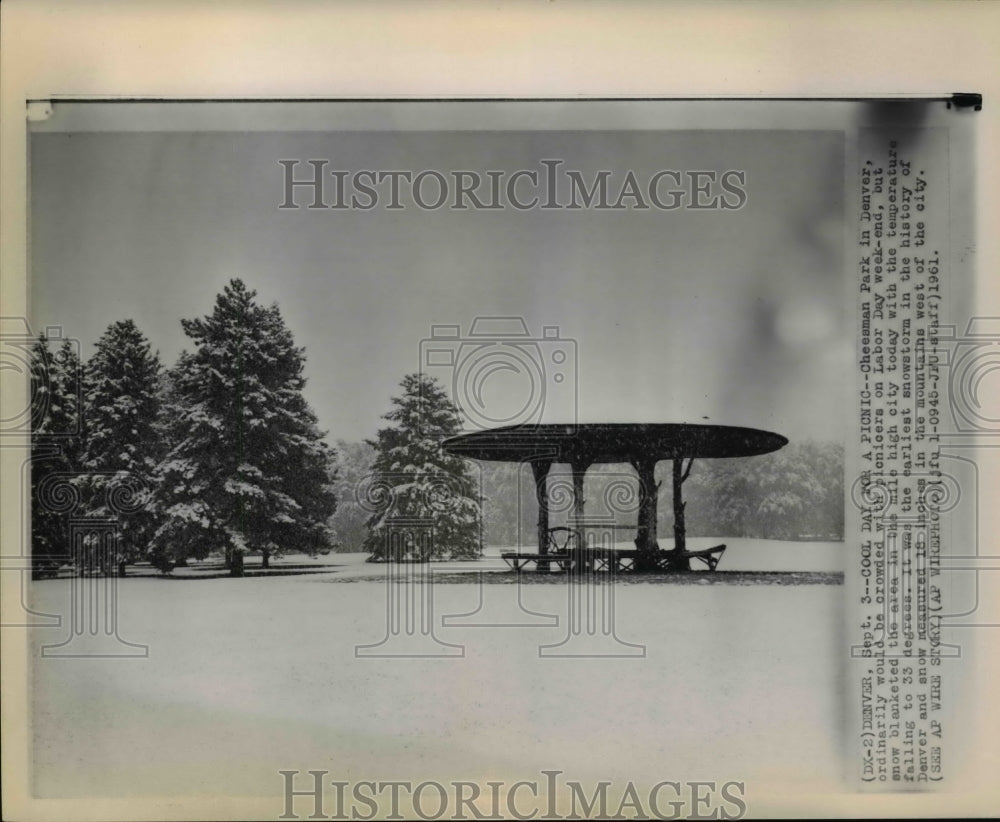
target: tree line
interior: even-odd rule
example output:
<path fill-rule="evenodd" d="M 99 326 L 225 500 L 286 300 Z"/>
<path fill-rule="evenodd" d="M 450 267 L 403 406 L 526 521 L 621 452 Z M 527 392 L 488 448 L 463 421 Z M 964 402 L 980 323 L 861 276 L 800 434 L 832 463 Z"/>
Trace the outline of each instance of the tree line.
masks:
<path fill-rule="evenodd" d="M 111 323 L 84 364 L 69 339 L 53 350 L 44 335 L 34 343 L 31 359 L 32 405 L 32 560 L 36 576 L 48 576 L 69 563 L 81 574 L 125 574 L 128 564 L 147 561 L 165 573 L 192 560 L 218 555 L 233 575 L 242 575 L 246 554 L 257 554 L 266 568 L 271 557 L 290 552 L 311 554 L 329 551 L 341 540 L 356 542 L 376 560 L 419 560 L 478 557 L 481 553 L 480 501 L 467 463 L 441 450 L 441 440 L 460 432 L 460 414 L 439 383 L 421 374 L 405 375 L 374 440 L 344 447 L 340 461 L 303 395 L 305 350 L 296 346 L 277 305 L 263 306 L 238 278 L 225 287 L 208 316 L 180 322 L 191 344 L 168 369 L 131 319 Z M 414 539 L 413 524 L 433 523 L 433 540 Z M 339 496 L 350 500 L 336 518 Z"/>
<path fill-rule="evenodd" d="M 290 547 L 312 553 L 333 545 L 328 521 L 336 509 L 334 455 L 303 395 L 305 354 L 294 343 L 276 305 L 262 307 L 241 280 L 232 280 L 217 297 L 211 314 L 181 323 L 191 345 L 171 368 L 164 368 L 145 336 L 130 318 L 112 323 L 97 342 L 94 353 L 84 364 L 68 339 L 53 351 L 43 335 L 32 349 L 32 558 L 38 576 L 70 562 L 82 573 L 124 573 L 127 564 L 146 559 L 165 573 L 177 565 L 218 552 L 234 575 L 241 575 L 246 552 L 260 552 L 263 563 Z"/>
<path fill-rule="evenodd" d="M 33 569 L 42 577 L 69 563 L 80 573 L 124 574 L 129 563 L 148 562 L 165 573 L 192 560 L 218 556 L 233 575 L 242 575 L 246 555 L 259 555 L 263 566 L 285 552 L 365 551 L 377 562 L 479 557 L 484 545 L 533 545 L 538 506 L 530 466 L 495 462 L 474 463 L 445 453 L 439 444 L 462 429 L 460 413 L 440 384 L 423 374 L 406 374 L 374 439 L 330 447 L 304 395 L 306 352 L 296 345 L 277 305 L 263 306 L 240 279 L 227 284 L 207 316 L 180 322 L 190 345 L 168 369 L 132 319 L 111 323 L 85 363 L 68 339 L 54 349 L 43 335 L 31 351 L 32 412 L 31 471 Z M 688 533 L 692 536 L 722 536 L 842 539 L 843 530 L 843 449 L 837 444 L 804 442 L 755 458 L 698 461 L 686 485 Z M 612 519 L 626 531 L 635 525 L 638 496 L 636 473 L 626 466 L 593 466 L 586 477 L 587 515 Z M 567 525 L 569 519 L 568 466 L 554 466 L 550 479 L 551 525 Z M 670 506 L 660 505 L 658 526 L 664 536 L 673 529 Z M 669 464 L 662 462 L 656 478 L 669 486 Z"/>

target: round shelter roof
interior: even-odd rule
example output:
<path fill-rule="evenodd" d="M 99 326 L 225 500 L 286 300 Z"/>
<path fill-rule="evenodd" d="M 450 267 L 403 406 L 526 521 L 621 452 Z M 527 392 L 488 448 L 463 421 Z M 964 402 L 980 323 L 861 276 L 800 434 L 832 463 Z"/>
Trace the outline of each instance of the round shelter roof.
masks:
<path fill-rule="evenodd" d="M 679 423 L 587 423 L 583 424 L 563 424 L 517 425 L 468 433 L 446 439 L 442 444 L 445 451 L 472 459 L 521 462 L 542 459 L 567 463 L 619 463 L 651 458 L 658 460 L 685 458 L 716 458 L 752 456 L 775 451 L 787 444 L 788 439 L 776 433 L 744 427 Z"/>

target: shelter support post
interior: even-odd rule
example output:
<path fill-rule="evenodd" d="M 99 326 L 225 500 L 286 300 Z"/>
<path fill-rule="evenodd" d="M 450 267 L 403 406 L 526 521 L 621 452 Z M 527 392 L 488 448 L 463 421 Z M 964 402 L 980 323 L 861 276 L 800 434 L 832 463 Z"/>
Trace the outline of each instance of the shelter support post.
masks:
<path fill-rule="evenodd" d="M 586 535 L 584 531 L 585 504 L 584 491 L 584 481 L 588 463 L 582 462 L 575 462 L 571 463 L 573 490 L 573 511 L 572 526 L 575 537 L 575 547 L 580 550 L 586 547 Z"/>
<path fill-rule="evenodd" d="M 552 463 L 551 459 L 532 460 L 531 464 L 535 486 L 538 505 L 537 535 L 538 549 L 538 554 L 549 554 L 549 507 L 547 479 Z M 547 561 L 539 561 L 537 566 L 539 570 L 549 570 L 549 565 Z"/>
<path fill-rule="evenodd" d="M 655 481 L 655 460 L 649 458 L 631 462 L 638 475 L 638 485 L 639 501 L 636 538 L 635 543 L 638 551 L 634 566 L 636 571 L 651 571 L 657 569 L 658 536 L 657 529 L 658 487 Z"/>
<path fill-rule="evenodd" d="M 685 556 L 686 548 L 686 533 L 685 510 L 686 504 L 683 500 L 682 489 L 683 484 L 689 475 L 693 464 L 693 458 L 689 459 L 686 467 L 684 467 L 682 458 L 674 458 L 673 463 L 673 502 L 674 524 L 674 555 L 671 559 L 670 566 L 672 570 L 690 571 L 690 558 Z"/>

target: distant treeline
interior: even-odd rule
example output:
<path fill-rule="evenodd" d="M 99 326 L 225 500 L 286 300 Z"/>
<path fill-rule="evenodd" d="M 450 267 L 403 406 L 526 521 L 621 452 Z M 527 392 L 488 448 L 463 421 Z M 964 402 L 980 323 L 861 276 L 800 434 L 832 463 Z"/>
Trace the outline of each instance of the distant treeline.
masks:
<path fill-rule="evenodd" d="M 787 539 L 842 539 L 844 526 L 844 447 L 833 442 L 794 442 L 775 453 L 751 458 L 697 460 L 684 487 L 688 536 L 737 537 Z M 482 495 L 484 545 L 534 544 L 538 509 L 530 466 L 512 463 L 484 462 L 474 464 Z M 369 444 L 338 442 L 339 470 L 337 486 L 338 509 L 331 521 L 341 551 L 360 551 L 365 539 L 367 511 L 357 502 L 355 490 L 371 472 L 375 451 Z M 588 471 L 585 484 L 586 516 L 613 519 L 618 526 L 635 526 L 638 482 L 634 471 L 627 465 L 593 465 Z M 549 478 L 551 525 L 567 525 L 572 500 L 568 466 L 556 465 Z M 660 540 L 670 540 L 673 526 L 670 465 L 666 460 L 657 467 L 657 480 L 661 483 L 658 525 Z M 629 540 L 635 535 L 624 529 L 620 539 Z"/>

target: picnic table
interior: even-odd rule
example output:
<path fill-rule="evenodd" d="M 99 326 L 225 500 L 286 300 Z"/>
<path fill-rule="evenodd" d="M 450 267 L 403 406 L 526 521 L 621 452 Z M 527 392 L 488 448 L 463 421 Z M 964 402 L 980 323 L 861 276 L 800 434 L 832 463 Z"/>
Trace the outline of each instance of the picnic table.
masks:
<path fill-rule="evenodd" d="M 502 556 L 515 571 L 534 564 L 538 570 L 548 570 L 553 563 L 563 571 L 581 567 L 640 571 L 689 571 L 694 559 L 714 571 L 725 549 L 724 545 L 693 551 L 687 548 L 685 509 L 682 487 L 689 476 L 695 459 L 751 456 L 772 452 L 786 445 L 789 440 L 776 433 L 745 427 L 682 423 L 569 423 L 565 424 L 525 424 L 471 432 L 446 439 L 441 445 L 446 452 L 477 460 L 528 462 L 532 468 L 538 504 L 537 553 L 507 552 Z M 590 465 L 629 463 L 637 472 L 639 496 L 634 550 L 597 549 L 586 546 L 585 533 L 584 477 Z M 553 464 L 569 464 L 572 472 L 573 502 L 571 528 L 550 527 L 548 478 Z M 662 460 L 672 461 L 672 497 L 674 520 L 674 544 L 671 550 L 660 550 L 657 533 L 658 487 L 654 477 L 657 463 Z"/>

